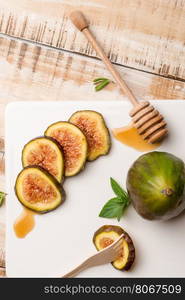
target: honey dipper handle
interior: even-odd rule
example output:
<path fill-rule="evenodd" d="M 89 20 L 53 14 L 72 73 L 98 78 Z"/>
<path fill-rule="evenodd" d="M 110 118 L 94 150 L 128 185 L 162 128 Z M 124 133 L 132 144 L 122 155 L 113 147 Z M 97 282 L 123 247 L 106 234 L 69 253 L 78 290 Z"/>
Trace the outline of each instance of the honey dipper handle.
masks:
<path fill-rule="evenodd" d="M 97 53 L 107 67 L 107 68 L 110 72 L 117 83 L 120 87 L 124 94 L 126 94 L 129 99 L 133 105 L 134 106 L 138 105 L 138 101 L 132 92 L 124 81 L 121 77 L 119 73 L 115 68 L 114 66 L 108 58 L 103 50 L 88 27 L 89 25 L 81 11 L 73 11 L 70 16 L 71 22 L 75 25 L 78 30 L 82 31 Z"/>

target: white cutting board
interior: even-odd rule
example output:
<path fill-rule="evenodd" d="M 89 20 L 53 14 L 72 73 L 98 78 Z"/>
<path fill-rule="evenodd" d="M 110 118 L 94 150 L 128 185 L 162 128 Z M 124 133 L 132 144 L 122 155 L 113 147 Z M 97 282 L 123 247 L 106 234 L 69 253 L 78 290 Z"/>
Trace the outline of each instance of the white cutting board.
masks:
<path fill-rule="evenodd" d="M 92 109 L 102 113 L 109 128 L 121 127 L 129 121 L 128 113 L 131 107 L 128 102 L 85 102 L 18 102 L 8 105 L 6 112 L 6 174 L 7 206 L 6 260 L 7 274 L 10 277 L 57 277 L 65 274 L 87 257 L 96 252 L 92 241 L 93 233 L 101 226 L 107 224 L 121 225 L 132 236 L 136 249 L 136 260 L 131 272 L 121 272 L 113 268 L 110 264 L 92 268 L 81 273 L 80 277 L 176 277 L 185 276 L 185 213 L 177 218 L 167 222 L 149 221 L 142 219 L 131 206 L 119 222 L 113 219 L 105 219 L 97 216 L 105 202 L 113 196 L 109 181 L 110 176 L 116 179 L 121 185 L 125 186 L 127 172 L 134 160 L 138 158 L 141 153 L 122 144 L 112 138 L 112 148 L 110 154 L 87 164 L 85 170 L 75 177 L 66 179 L 64 186 L 67 196 L 66 202 L 54 211 L 44 215 L 36 215 L 36 227 L 26 238 L 20 239 L 15 236 L 13 229 L 13 223 L 22 210 L 21 206 L 14 193 L 14 186 L 17 174 L 21 171 L 21 152 L 23 147 L 29 140 L 42 135 L 47 127 L 52 123 L 61 120 L 68 120 L 71 114 L 78 110 Z M 170 136 L 158 150 L 171 152 L 185 160 L 185 135 L 184 131 L 185 113 L 185 101 L 165 101 L 154 102 L 154 104 L 165 117 L 169 125 Z"/>

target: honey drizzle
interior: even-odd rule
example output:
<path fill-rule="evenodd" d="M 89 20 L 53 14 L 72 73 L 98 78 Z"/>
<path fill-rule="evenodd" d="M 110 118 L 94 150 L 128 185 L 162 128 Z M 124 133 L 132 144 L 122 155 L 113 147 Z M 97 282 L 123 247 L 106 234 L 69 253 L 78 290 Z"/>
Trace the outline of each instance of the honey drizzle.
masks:
<path fill-rule="evenodd" d="M 28 233 L 32 231 L 35 225 L 35 221 L 34 217 L 35 213 L 32 211 L 26 208 L 24 208 L 22 212 L 18 218 L 16 220 L 13 226 L 14 230 L 15 233 L 18 238 L 24 238 Z"/>
<path fill-rule="evenodd" d="M 138 133 L 136 128 L 131 124 L 127 125 L 129 126 L 125 126 L 120 128 L 116 128 L 112 130 L 112 132 L 115 138 L 122 143 L 130 147 L 142 152 L 149 151 L 153 150 L 159 147 L 160 145 L 159 143 L 151 144 L 147 143 L 147 141 L 143 140 L 143 138 Z"/>
<path fill-rule="evenodd" d="M 136 128 L 131 124 L 120 128 L 116 128 L 112 130 L 112 132 L 115 138 L 122 143 L 139 151 L 143 152 L 153 150 L 159 147 L 160 145 L 159 143 L 155 144 L 148 144 L 138 133 Z M 18 218 L 16 220 L 13 227 L 16 235 L 19 238 L 24 238 L 28 233 L 32 231 L 35 225 L 34 212 L 26 208 L 24 208 L 22 212 Z"/>

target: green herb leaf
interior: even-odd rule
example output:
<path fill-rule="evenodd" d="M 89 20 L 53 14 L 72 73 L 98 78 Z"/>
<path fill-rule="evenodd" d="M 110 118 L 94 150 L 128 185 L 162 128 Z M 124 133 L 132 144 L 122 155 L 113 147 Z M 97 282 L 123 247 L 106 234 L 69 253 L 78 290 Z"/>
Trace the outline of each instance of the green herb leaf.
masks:
<path fill-rule="evenodd" d="M 123 213 L 123 210 L 125 205 L 121 199 L 117 197 L 109 200 L 103 207 L 99 215 L 100 217 L 109 218 L 113 218 L 117 217 L 118 221 L 119 221 Z"/>
<path fill-rule="evenodd" d="M 0 192 L 0 207 L 2 205 L 5 199 L 5 193 L 4 192 Z"/>
<path fill-rule="evenodd" d="M 102 77 L 100 77 L 95 79 L 92 81 L 96 84 L 97 82 L 106 81 L 104 80 L 109 80 L 109 79 Z"/>
<path fill-rule="evenodd" d="M 93 81 L 95 85 L 95 91 L 99 91 L 109 84 L 110 82 L 110 80 L 106 78 L 100 77 L 101 78 L 97 78 L 93 80 Z"/>
<path fill-rule="evenodd" d="M 120 197 L 128 197 L 128 195 L 126 191 L 124 191 L 122 187 L 111 177 L 110 180 L 112 189 L 117 196 Z"/>
<path fill-rule="evenodd" d="M 112 178 L 110 178 L 111 186 L 113 190 L 117 197 L 110 199 L 103 207 L 99 215 L 100 217 L 109 218 L 117 218 L 118 222 L 119 221 L 125 210 L 129 205 L 130 203 L 130 199 L 128 193 Z"/>
<path fill-rule="evenodd" d="M 124 204 L 123 203 L 122 209 L 119 210 L 117 215 L 117 219 L 119 222 L 124 212 L 125 208 Z"/>
<path fill-rule="evenodd" d="M 111 81 L 108 80 L 104 81 L 95 87 L 95 90 L 98 91 L 102 90 L 105 86 L 107 86 L 110 82 Z"/>

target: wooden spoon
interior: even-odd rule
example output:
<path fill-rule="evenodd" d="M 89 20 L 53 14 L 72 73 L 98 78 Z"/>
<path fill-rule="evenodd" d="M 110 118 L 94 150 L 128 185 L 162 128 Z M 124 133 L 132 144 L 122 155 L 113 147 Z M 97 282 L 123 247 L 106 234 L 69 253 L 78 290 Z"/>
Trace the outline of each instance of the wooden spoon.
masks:
<path fill-rule="evenodd" d="M 139 102 L 134 95 L 127 85 L 123 80 L 120 75 L 106 55 L 105 53 L 89 29 L 89 25 L 81 11 L 74 11 L 70 14 L 70 18 L 72 22 L 76 27 L 78 29 L 83 32 L 86 37 L 99 56 L 105 64 L 117 83 L 120 87 L 124 94 L 126 94 L 133 106 L 133 108 L 130 113 L 130 115 L 132 118 L 133 124 L 137 129 L 139 134 L 149 143 L 155 143 L 161 140 L 167 135 L 168 131 L 166 127 L 166 123 L 162 115 L 147 101 Z"/>
<path fill-rule="evenodd" d="M 70 278 L 74 277 L 80 273 L 81 272 L 87 269 L 92 267 L 109 263 L 120 257 L 120 252 L 123 251 L 123 236 L 125 235 L 121 234 L 119 238 L 110 245 L 102 250 L 93 255 L 87 259 L 82 263 L 74 269 L 68 273 L 63 276 L 62 278 Z"/>

